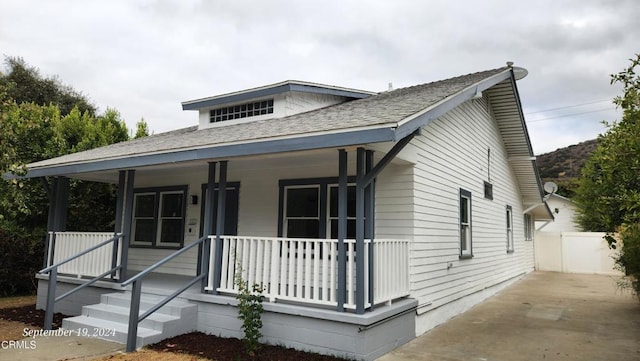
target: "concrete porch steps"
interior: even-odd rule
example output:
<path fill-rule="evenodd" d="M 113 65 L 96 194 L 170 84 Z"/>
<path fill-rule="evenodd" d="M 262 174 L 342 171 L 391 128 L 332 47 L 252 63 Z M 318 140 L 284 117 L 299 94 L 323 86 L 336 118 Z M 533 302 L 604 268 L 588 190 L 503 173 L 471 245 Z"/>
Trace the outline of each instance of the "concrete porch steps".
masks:
<path fill-rule="evenodd" d="M 83 306 L 81 315 L 64 319 L 61 328 L 77 331 L 81 334 L 89 336 L 122 343 L 127 343 L 129 311 L 131 299 L 131 293 L 127 292 L 103 294 L 99 304 Z M 136 348 L 157 342 L 167 338 L 186 333 L 196 329 L 197 305 L 178 300 L 173 300 L 139 323 L 136 342 Z M 148 294 L 142 294 L 140 305 L 140 315 L 152 307 L 165 297 Z"/>

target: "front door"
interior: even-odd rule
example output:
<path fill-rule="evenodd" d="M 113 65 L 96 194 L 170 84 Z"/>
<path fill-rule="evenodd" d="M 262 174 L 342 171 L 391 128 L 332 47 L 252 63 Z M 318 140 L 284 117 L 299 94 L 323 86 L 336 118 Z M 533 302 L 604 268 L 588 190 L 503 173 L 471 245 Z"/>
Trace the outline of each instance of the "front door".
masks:
<path fill-rule="evenodd" d="M 235 182 L 227 183 L 226 192 L 225 223 L 222 235 L 237 235 L 238 221 L 239 186 L 239 183 Z M 216 235 L 217 206 L 219 191 L 216 184 L 214 196 L 214 203 L 212 219 L 213 229 L 212 234 Z M 206 184 L 202 186 L 202 204 L 201 211 L 200 236 L 203 236 L 204 222 L 204 208 L 206 197 L 207 188 Z"/>

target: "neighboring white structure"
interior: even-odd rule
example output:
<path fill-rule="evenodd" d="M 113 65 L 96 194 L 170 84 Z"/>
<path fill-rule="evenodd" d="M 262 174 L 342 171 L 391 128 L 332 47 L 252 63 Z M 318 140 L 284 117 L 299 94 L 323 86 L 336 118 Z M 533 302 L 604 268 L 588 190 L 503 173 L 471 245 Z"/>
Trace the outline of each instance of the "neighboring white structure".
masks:
<path fill-rule="evenodd" d="M 136 322 L 129 321 L 129 306 L 146 308 L 184 284 L 187 290 L 173 294 L 180 301 L 155 319 L 142 321 L 132 347 L 190 329 L 231 337 L 241 337 L 234 296 L 237 290 L 232 280 L 239 264 L 246 280 L 262 285 L 266 297 L 263 334 L 266 342 L 370 361 L 464 311 L 534 269 L 533 221 L 554 219 L 544 201 L 516 86 L 516 77 L 522 70 L 510 66 L 426 84 L 378 93 L 293 81 L 182 103 L 185 110 L 197 110 L 200 125 L 31 164 L 27 177 L 52 177 L 48 264 L 63 275 L 49 283 L 54 274 L 39 276 L 38 308 L 54 308 L 46 293 L 69 289 L 91 275 L 108 276 L 55 304 L 56 310 L 82 315 L 65 321 L 64 327 L 116 327 L 119 341 L 134 334 Z M 119 185 L 115 237 L 111 241 L 108 234 L 65 232 L 64 221 L 67 177 Z M 93 262 L 83 256 L 57 268 L 55 264 L 80 251 L 74 245 L 91 237 L 93 244 L 107 243 L 93 253 Z M 120 287 L 134 281 L 132 297 Z M 144 274 L 150 274 L 139 295 L 137 289 Z"/>
<path fill-rule="evenodd" d="M 567 198 L 554 193 L 549 195 L 548 194 L 547 203 L 554 216 L 554 221 L 536 222 L 536 231 L 543 232 L 548 235 L 553 233 L 558 234 L 562 232 L 581 232 L 581 227 L 577 224 L 575 220 L 577 208 L 573 201 Z"/>
<path fill-rule="evenodd" d="M 610 275 L 621 275 L 620 271 L 616 268 L 614 259 L 617 255 L 617 251 L 609 249 L 607 241 L 604 239 L 605 233 L 599 232 L 582 232 L 580 227 L 575 220 L 577 209 L 576 205 L 569 199 L 556 194 L 550 194 L 547 199 L 547 203 L 554 216 L 554 221 L 536 222 L 535 249 L 537 270 L 570 273 L 603 274 Z"/>

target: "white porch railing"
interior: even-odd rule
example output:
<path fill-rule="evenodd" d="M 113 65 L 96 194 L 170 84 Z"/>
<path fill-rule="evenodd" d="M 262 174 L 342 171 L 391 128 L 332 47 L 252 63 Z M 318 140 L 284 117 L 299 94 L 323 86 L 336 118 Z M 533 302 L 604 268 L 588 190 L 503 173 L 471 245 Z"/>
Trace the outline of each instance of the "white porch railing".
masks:
<path fill-rule="evenodd" d="M 265 237 L 222 236 L 222 268 L 220 286 L 217 290 L 221 292 L 237 293 L 234 277 L 239 265 L 242 269 L 242 278 L 250 284 L 259 284 L 263 289 L 264 296 L 272 302 L 279 299 L 330 306 L 337 306 L 337 275 L 338 271 L 337 252 L 338 241 L 334 239 L 293 239 Z M 367 308 L 372 303 L 369 297 L 369 276 L 373 275 L 374 293 L 374 305 L 409 295 L 409 242 L 405 240 L 394 240 L 374 239 L 374 270 L 369 269 L 369 248 L 370 240 L 365 240 L 366 247 L 363 257 L 365 264 L 365 303 Z M 355 276 L 355 240 L 345 240 L 346 256 L 346 299 L 345 308 L 355 308 L 356 281 Z M 213 272 L 209 273 L 207 290 L 213 290 Z M 214 251 L 215 247 L 211 247 L 211 270 L 213 269 Z M 213 245 L 216 237 L 211 236 Z"/>
<path fill-rule="evenodd" d="M 49 242 L 47 260 L 47 266 L 49 266 L 76 255 L 89 248 L 114 237 L 114 232 L 50 232 L 48 242 Z M 70 274 L 79 277 L 95 277 L 107 271 L 113 267 L 112 263 L 113 255 L 113 243 L 110 243 L 60 266 L 58 272 L 62 274 Z M 121 242 L 118 242 L 117 263 L 115 264 L 120 264 Z"/>

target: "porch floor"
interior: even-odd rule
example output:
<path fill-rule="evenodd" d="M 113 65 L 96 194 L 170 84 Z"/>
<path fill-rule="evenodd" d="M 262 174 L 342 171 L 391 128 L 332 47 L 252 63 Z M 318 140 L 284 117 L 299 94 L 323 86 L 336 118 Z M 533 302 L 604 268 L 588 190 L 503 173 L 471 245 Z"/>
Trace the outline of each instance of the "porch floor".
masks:
<path fill-rule="evenodd" d="M 169 295 L 178 289 L 182 287 L 192 280 L 195 276 L 189 276 L 161 273 L 151 273 L 142 279 L 142 293 L 161 295 Z M 199 282 L 183 292 L 179 297 L 189 295 L 201 294 L 201 286 Z M 128 276 L 131 277 L 135 276 L 138 272 L 128 272 Z M 123 290 L 131 291 L 131 285 L 123 288 Z"/>

